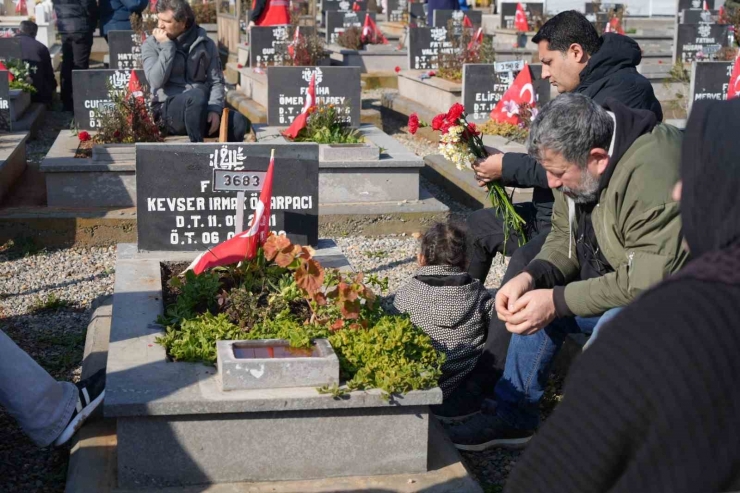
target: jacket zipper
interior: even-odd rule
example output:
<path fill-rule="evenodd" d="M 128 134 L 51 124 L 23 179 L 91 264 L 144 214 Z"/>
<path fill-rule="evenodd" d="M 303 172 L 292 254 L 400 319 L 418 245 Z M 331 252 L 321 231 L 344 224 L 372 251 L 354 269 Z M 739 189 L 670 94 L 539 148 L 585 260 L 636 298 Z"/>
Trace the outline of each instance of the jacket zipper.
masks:
<path fill-rule="evenodd" d="M 633 251 L 628 254 L 628 290 L 631 290 L 631 286 L 632 272 L 633 267 L 634 251 Z"/>

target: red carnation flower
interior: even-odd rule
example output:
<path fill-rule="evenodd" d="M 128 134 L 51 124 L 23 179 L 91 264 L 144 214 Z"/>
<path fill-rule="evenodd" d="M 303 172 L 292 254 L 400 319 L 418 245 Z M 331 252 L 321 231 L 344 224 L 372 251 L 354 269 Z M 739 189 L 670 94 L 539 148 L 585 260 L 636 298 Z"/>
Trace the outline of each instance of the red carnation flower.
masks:
<path fill-rule="evenodd" d="M 467 129 L 468 132 L 473 135 L 478 135 L 479 133 L 475 124 L 473 123 L 469 123 Z"/>
<path fill-rule="evenodd" d="M 449 122 L 450 121 L 444 120 L 441 126 L 440 131 L 444 134 L 448 133 L 449 130 L 451 126 L 453 126 L 454 125 Z"/>
<path fill-rule="evenodd" d="M 400 66 L 396 66 L 395 69 L 394 69 L 396 73 L 399 73 L 401 70 Z"/>
<path fill-rule="evenodd" d="M 409 129 L 409 132 L 413 135 L 416 133 L 419 127 L 419 121 L 418 116 L 416 113 L 412 113 L 409 117 L 408 125 Z"/>
<path fill-rule="evenodd" d="M 459 103 L 455 103 L 450 109 L 445 118 L 453 124 L 456 124 L 464 112 L 464 106 Z"/>
<path fill-rule="evenodd" d="M 428 74 L 431 78 L 432 77 L 436 76 L 436 72 L 432 71 L 429 71 Z"/>
<path fill-rule="evenodd" d="M 445 119 L 445 115 L 444 114 L 440 114 L 436 116 L 435 116 L 432 122 L 432 126 L 433 130 L 440 130 L 443 124 Z"/>
<path fill-rule="evenodd" d="M 239 69 L 243 68 L 243 64 L 237 64 L 237 68 Z"/>
<path fill-rule="evenodd" d="M 80 131 L 78 135 L 79 140 L 83 142 L 90 140 L 91 138 L 90 134 L 86 131 Z"/>
<path fill-rule="evenodd" d="M 119 138 L 121 134 L 120 135 L 120 131 L 117 130 L 113 132 L 115 133 L 113 134 L 114 138 Z"/>

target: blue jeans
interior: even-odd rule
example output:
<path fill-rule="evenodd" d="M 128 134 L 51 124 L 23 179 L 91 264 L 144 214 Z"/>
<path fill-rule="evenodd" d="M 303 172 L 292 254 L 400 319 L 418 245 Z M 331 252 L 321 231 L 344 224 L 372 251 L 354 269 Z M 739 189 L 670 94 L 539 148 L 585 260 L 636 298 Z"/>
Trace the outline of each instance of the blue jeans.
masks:
<path fill-rule="evenodd" d="M 583 333 L 594 334 L 602 328 L 606 322 L 615 316 L 622 308 L 614 308 L 597 317 L 572 317 L 557 319 L 543 329 L 531 335 L 525 336 L 513 334 L 509 345 L 503 377 L 498 382 L 494 392 L 497 405 L 497 414 L 512 427 L 531 430 L 536 429 L 539 423 L 539 403 L 544 393 L 554 357 L 561 348 L 566 336 L 571 333 Z"/>

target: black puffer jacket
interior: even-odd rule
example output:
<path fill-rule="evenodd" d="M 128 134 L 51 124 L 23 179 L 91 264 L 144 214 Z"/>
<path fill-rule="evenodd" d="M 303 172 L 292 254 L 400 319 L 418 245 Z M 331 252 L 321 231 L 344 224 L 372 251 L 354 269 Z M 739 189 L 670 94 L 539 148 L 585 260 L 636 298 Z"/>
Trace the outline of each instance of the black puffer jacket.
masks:
<path fill-rule="evenodd" d="M 635 69 L 641 61 L 641 51 L 639 45 L 632 39 L 626 36 L 612 33 L 603 34 L 601 48 L 592 55 L 587 65 L 580 74 L 581 81 L 575 92 L 585 94 L 601 105 L 610 97 L 633 109 L 643 109 L 652 111 L 660 122 L 663 118 L 661 106 L 654 93 L 650 82 Z M 526 154 L 508 153 L 504 156 L 502 181 L 505 185 L 524 188 L 534 187 L 533 202 L 538 208 L 537 221 L 549 221 L 552 212 L 553 196 L 548 187 L 545 171 L 535 160 Z"/>
<path fill-rule="evenodd" d="M 57 27 L 60 34 L 85 33 L 91 33 L 97 28 L 98 16 L 98 5 L 96 0 L 53 0 L 54 9 L 57 17 Z"/>

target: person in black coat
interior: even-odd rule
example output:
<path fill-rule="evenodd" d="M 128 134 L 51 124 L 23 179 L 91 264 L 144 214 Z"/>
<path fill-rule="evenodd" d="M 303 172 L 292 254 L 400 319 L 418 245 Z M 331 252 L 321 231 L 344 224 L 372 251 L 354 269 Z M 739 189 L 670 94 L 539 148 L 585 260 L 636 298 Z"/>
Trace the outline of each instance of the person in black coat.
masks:
<path fill-rule="evenodd" d="M 93 33 L 97 26 L 98 18 L 98 5 L 96 0 L 53 0 L 54 8 L 57 19 L 57 28 L 61 36 L 62 44 L 61 91 L 61 96 L 65 111 L 73 111 L 73 105 L 72 70 L 85 70 L 89 68 L 89 62 L 93 41 Z"/>
<path fill-rule="evenodd" d="M 646 109 L 654 112 L 659 122 L 663 119 L 662 110 L 649 81 L 636 71 L 636 67 L 641 61 L 640 45 L 627 36 L 609 33 L 600 37 L 590 22 L 578 11 L 566 11 L 555 16 L 543 25 L 532 41 L 537 43 L 543 76 L 561 93 L 575 92 L 587 95 L 600 104 L 610 97 L 634 109 Z M 533 188 L 533 199 L 531 203 L 517 204 L 517 210 L 527 222 L 525 230 L 528 242 L 522 247 L 518 246 L 519 236 L 511 235 L 505 245 L 501 218 L 491 209 L 482 209 L 469 215 L 467 220 L 471 241 L 469 274 L 484 282 L 496 253 L 512 255 L 502 285 L 521 272 L 539 252 L 550 230 L 553 199 L 544 169 L 529 155 L 518 153 L 501 153 L 495 149 L 488 149 L 492 155 L 475 163 L 473 167 L 480 186 L 497 179 L 509 187 Z M 477 382 L 486 392 L 491 390 L 503 371 L 510 335 L 501 322 L 494 318 L 489 329 L 486 347 L 475 373 Z"/>
<path fill-rule="evenodd" d="M 49 51 L 47 47 L 35 39 L 38 31 L 38 26 L 34 23 L 30 21 L 22 21 L 20 24 L 20 31 L 16 36 L 20 41 L 21 46 L 22 60 L 28 63 L 32 70 L 31 72 L 32 84 L 38 91 L 31 96 L 32 101 L 41 103 L 47 106 L 51 104 L 56 87 L 56 81 Z"/>
<path fill-rule="evenodd" d="M 740 229 L 740 202 L 737 198 L 740 180 L 737 158 L 740 153 L 739 97 L 726 102 L 704 101 L 695 103 L 686 129 L 681 162 L 681 181 L 674 191 L 674 197 L 681 200 L 681 217 L 685 239 L 693 258 L 682 270 L 647 292 L 606 324 L 593 344 L 577 359 L 566 382 L 564 399 L 530 443 L 511 474 L 505 489 L 509 493 L 560 493 L 625 492 L 682 493 L 740 491 L 740 397 L 736 386 L 740 378 Z"/>

